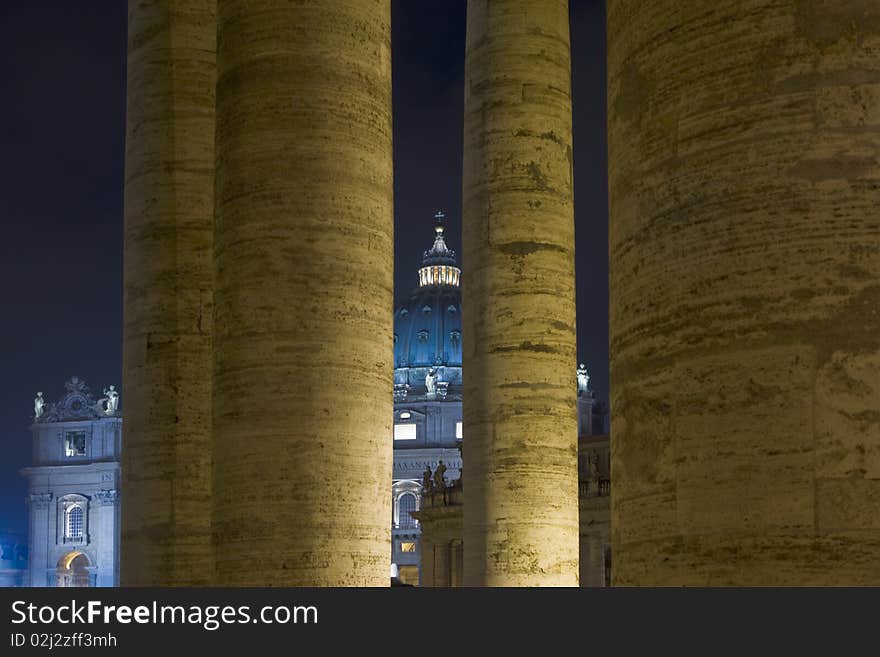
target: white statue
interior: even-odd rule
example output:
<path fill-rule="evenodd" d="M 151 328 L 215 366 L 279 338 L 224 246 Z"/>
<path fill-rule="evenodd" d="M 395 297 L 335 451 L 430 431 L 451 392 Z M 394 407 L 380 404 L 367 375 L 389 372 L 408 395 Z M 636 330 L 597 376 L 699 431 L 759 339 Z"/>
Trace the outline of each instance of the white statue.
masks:
<path fill-rule="evenodd" d="M 431 368 L 428 372 L 425 378 L 425 384 L 428 395 L 432 395 L 436 394 L 436 388 L 437 376 L 435 368 Z"/>
<path fill-rule="evenodd" d="M 110 385 L 109 388 L 104 390 L 103 393 L 106 398 L 106 405 L 105 412 L 108 416 L 116 413 L 118 408 L 119 395 L 114 385 Z"/>
<path fill-rule="evenodd" d="M 43 398 L 43 392 L 38 392 L 36 397 L 34 400 L 34 407 L 35 419 L 39 418 L 43 415 L 45 407 L 45 401 Z"/>
<path fill-rule="evenodd" d="M 588 389 L 588 385 L 590 377 L 584 364 L 580 364 L 577 370 L 577 374 L 578 394 L 585 393 Z"/>

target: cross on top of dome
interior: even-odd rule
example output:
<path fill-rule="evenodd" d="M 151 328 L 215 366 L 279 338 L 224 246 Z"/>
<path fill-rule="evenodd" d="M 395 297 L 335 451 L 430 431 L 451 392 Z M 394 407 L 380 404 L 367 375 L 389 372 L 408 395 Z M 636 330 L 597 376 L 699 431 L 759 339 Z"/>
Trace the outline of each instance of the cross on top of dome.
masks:
<path fill-rule="evenodd" d="M 438 211 L 434 216 L 436 221 L 434 229 L 435 233 L 435 238 L 432 248 L 423 254 L 423 264 L 428 265 L 442 264 L 455 265 L 455 252 L 446 245 L 444 236 L 445 228 L 443 221 L 445 219 L 445 215 L 442 211 Z"/>
<path fill-rule="evenodd" d="M 456 266 L 455 252 L 449 249 L 445 242 L 445 227 L 443 223 L 445 216 L 441 210 L 434 215 L 436 222 L 434 230 L 435 236 L 432 248 L 423 254 L 422 266 L 419 270 L 419 287 L 447 286 L 458 287 L 460 283 L 460 269 Z"/>

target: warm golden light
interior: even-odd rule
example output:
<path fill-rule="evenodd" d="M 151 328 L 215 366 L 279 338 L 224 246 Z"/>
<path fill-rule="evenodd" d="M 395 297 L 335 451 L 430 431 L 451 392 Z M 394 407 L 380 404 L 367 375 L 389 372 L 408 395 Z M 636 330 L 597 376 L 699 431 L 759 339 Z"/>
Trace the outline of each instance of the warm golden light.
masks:
<path fill-rule="evenodd" d="M 419 269 L 419 283 L 421 287 L 437 285 L 444 285 L 458 287 L 460 283 L 460 269 L 456 267 L 445 265 L 435 265 Z"/>

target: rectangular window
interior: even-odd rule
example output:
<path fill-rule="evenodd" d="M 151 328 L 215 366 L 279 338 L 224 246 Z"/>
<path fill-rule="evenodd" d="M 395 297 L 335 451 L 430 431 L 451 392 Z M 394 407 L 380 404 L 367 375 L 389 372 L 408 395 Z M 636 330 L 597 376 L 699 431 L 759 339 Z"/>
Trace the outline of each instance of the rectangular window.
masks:
<path fill-rule="evenodd" d="M 86 455 L 86 435 L 85 431 L 71 431 L 66 433 L 65 448 L 66 456 L 70 457 Z"/>
<path fill-rule="evenodd" d="M 416 431 L 417 425 L 413 423 L 406 423 L 402 424 L 394 424 L 394 440 L 415 440 L 417 436 Z"/>
<path fill-rule="evenodd" d="M 462 427 L 463 423 L 461 421 L 457 422 L 456 421 L 455 432 L 455 438 L 461 440 L 463 435 L 462 431 Z"/>
<path fill-rule="evenodd" d="M 401 553 L 416 553 L 416 542 L 400 542 L 400 549 Z"/>

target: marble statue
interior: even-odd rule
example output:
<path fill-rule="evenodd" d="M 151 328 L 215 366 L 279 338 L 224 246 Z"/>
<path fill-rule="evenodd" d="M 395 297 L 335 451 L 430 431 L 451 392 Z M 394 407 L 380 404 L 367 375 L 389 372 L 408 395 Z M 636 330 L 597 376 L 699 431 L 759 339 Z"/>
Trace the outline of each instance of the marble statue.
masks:
<path fill-rule="evenodd" d="M 104 389 L 103 393 L 106 398 L 106 406 L 105 411 L 107 415 L 111 415 L 117 412 L 118 407 L 119 395 L 114 385 L 110 385 L 108 389 Z"/>
<path fill-rule="evenodd" d="M 428 372 L 425 378 L 425 384 L 428 395 L 436 394 L 436 389 L 437 377 L 436 370 L 432 367 Z"/>
<path fill-rule="evenodd" d="M 588 388 L 588 385 L 590 377 L 584 364 L 580 364 L 577 369 L 577 373 L 578 395 L 586 392 Z"/>
<path fill-rule="evenodd" d="M 43 415 L 45 407 L 45 401 L 43 398 L 43 392 L 38 392 L 36 397 L 34 400 L 34 409 L 35 419 L 39 418 Z"/>

